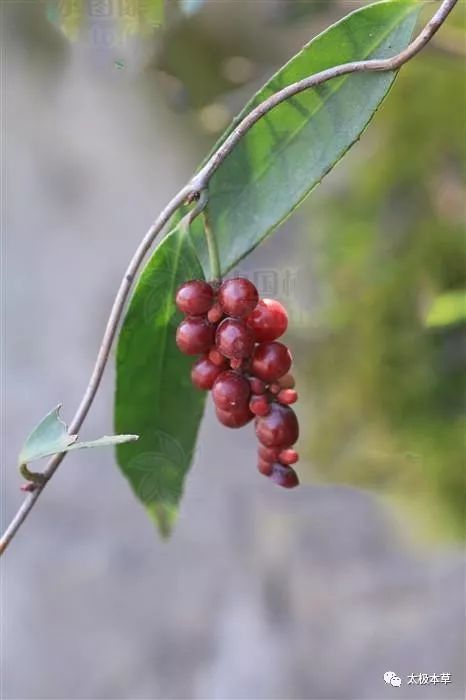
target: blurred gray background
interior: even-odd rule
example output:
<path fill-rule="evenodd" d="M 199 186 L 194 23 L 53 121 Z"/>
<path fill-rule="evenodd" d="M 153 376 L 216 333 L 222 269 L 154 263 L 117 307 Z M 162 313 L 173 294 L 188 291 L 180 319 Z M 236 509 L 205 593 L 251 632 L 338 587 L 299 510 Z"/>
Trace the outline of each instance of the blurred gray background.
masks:
<path fill-rule="evenodd" d="M 385 106 L 362 141 L 293 218 L 245 261 L 240 270 L 259 277 L 272 270 L 293 313 L 288 341 L 295 351 L 302 401 L 298 406 L 303 428 L 302 487 L 284 493 L 256 474 L 253 429 L 232 432 L 217 426 L 209 404 L 175 534 L 163 543 L 117 469 L 111 451 L 69 455 L 1 563 L 1 698 L 26 698 L 295 699 L 463 698 L 465 693 L 464 552 L 459 536 L 431 536 L 452 506 L 416 517 L 418 488 L 408 481 L 404 508 L 398 508 L 382 489 L 369 489 L 351 472 L 328 485 L 312 437 L 312 416 L 319 413 L 305 398 L 314 381 L 308 360 L 325 335 L 319 322 L 323 290 L 303 249 L 325 231 L 326 213 L 349 189 L 356 167 L 371 168 L 382 133 Z M 15 465 L 19 445 L 38 419 L 60 401 L 69 421 L 85 388 L 119 279 L 135 246 L 162 206 L 187 179 L 207 149 L 258 84 L 318 30 L 355 7 L 356 3 L 249 2 L 169 3 L 159 30 L 143 12 L 126 25 L 112 3 L 2 3 L 3 322 L 2 529 L 22 501 Z M 92 439 L 112 430 L 112 365 L 81 435 Z M 464 221 L 464 175 L 446 183 L 445 228 L 454 208 Z M 451 673 L 450 684 L 406 685 L 410 673 Z M 458 81 L 462 62 L 433 52 L 426 61 L 448 61 L 441 67 Z M 350 440 L 329 429 L 326 434 L 337 452 L 348 448 Z M 402 679 L 401 689 L 385 685 L 382 674 L 394 670 Z M 369 441 L 381 454 L 388 448 L 375 431 Z M 441 469 L 447 472 L 454 460 L 449 452 Z M 357 385 L 349 391 L 353 398 L 365 392 Z M 464 467 L 462 441 L 455 455 Z M 331 385 L 322 373 L 319 391 Z M 284 289 L 283 280 L 292 277 L 294 286 Z M 406 438 L 402 450 L 413 449 Z"/>

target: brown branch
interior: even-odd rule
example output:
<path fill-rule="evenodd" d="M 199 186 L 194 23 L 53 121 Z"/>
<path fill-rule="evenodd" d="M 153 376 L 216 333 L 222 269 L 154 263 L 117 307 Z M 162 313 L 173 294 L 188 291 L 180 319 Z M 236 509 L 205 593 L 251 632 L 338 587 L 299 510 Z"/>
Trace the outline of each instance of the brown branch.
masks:
<path fill-rule="evenodd" d="M 84 395 L 69 428 L 71 433 L 78 433 L 95 398 L 133 281 L 147 253 L 158 235 L 175 212 L 186 201 L 194 201 L 199 194 L 203 195 L 189 217 L 191 221 L 205 205 L 208 183 L 213 174 L 251 127 L 278 104 L 303 91 L 321 84 L 334 78 L 351 73 L 375 71 L 394 71 L 414 57 L 431 39 L 446 19 L 458 0 L 444 0 L 435 14 L 409 46 L 403 51 L 388 59 L 357 61 L 339 65 L 320 72 L 287 86 L 264 101 L 250 112 L 244 118 L 212 156 L 201 170 L 175 195 L 143 238 L 128 267 L 122 280 L 111 311 L 93 371 Z M 43 473 L 44 483 L 28 494 L 0 540 L 0 555 L 2 555 L 29 514 L 46 485 L 67 453 L 62 453 L 54 456 L 48 463 Z"/>

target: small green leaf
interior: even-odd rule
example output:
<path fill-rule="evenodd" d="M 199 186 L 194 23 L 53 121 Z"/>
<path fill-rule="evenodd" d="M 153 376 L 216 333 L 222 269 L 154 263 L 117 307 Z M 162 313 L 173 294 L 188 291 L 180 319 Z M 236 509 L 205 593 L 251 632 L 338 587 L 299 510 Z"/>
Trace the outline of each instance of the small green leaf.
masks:
<path fill-rule="evenodd" d="M 80 443 L 76 442 L 78 435 L 69 435 L 67 425 L 59 418 L 60 404 L 43 418 L 27 439 L 20 453 L 18 461 L 20 465 L 26 465 L 41 458 L 73 450 L 114 445 L 137 440 L 138 435 L 121 435 L 105 436 L 99 439 Z"/>
<path fill-rule="evenodd" d="M 177 515 L 177 506 L 182 494 L 183 481 L 191 462 L 205 401 L 205 394 L 194 388 L 190 379 L 190 371 L 194 358 L 187 357 L 178 350 L 175 340 L 176 327 L 181 318 L 174 302 L 176 289 L 182 282 L 192 278 L 203 279 L 202 270 L 191 243 L 185 226 L 183 222 L 164 239 L 148 263 L 136 287 L 120 333 L 117 350 L 117 380 L 115 404 L 115 431 L 128 430 L 137 432 L 140 436 L 138 443 L 121 445 L 117 450 L 118 462 L 137 496 L 144 504 L 164 535 L 168 535 Z"/>
<path fill-rule="evenodd" d="M 47 414 L 30 434 L 21 450 L 19 457 L 19 464 L 27 464 L 40 458 L 65 451 L 69 446 L 77 440 L 77 435 L 69 435 L 66 424 L 59 418 L 59 412 L 62 404 L 60 404 Z"/>
<path fill-rule="evenodd" d="M 432 328 L 448 326 L 466 322 L 466 291 L 462 290 L 456 290 L 441 294 L 435 298 L 427 314 L 425 321 L 425 325 Z"/>
<path fill-rule="evenodd" d="M 232 268 L 282 222 L 286 219 L 305 197 L 337 163 L 365 129 L 395 79 L 395 72 L 355 73 L 331 80 L 313 89 L 302 92 L 276 107 L 250 129 L 214 174 L 209 183 L 209 216 L 219 245 L 222 273 Z M 390 57 L 406 47 L 409 42 L 421 5 L 410 0 L 390 0 L 364 7 L 350 14 L 317 36 L 271 78 L 246 106 L 237 119 L 242 118 L 265 99 L 286 86 L 307 76 L 336 65 L 356 60 Z M 207 277 L 210 269 L 201 220 L 196 220 L 193 229 L 193 241 Z M 216 148 L 233 129 L 233 124 L 221 138 Z"/>

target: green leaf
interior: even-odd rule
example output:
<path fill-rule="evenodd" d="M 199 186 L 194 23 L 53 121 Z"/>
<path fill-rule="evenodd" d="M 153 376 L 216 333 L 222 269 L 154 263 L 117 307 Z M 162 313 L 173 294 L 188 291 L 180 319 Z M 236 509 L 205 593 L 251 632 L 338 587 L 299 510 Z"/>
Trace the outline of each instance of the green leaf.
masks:
<path fill-rule="evenodd" d="M 136 287 L 120 333 L 117 351 L 117 381 L 115 407 L 115 430 L 136 431 L 140 436 L 138 443 L 121 445 L 117 450 L 117 458 L 136 495 L 144 504 L 164 535 L 168 534 L 176 518 L 178 503 L 181 497 L 184 477 L 190 466 L 205 401 L 205 394 L 193 388 L 190 378 L 190 371 L 194 359 L 180 354 L 175 341 L 175 331 L 181 317 L 174 303 L 176 288 L 186 279 L 203 278 L 202 271 L 183 223 L 163 240 L 146 267 Z"/>
<path fill-rule="evenodd" d="M 138 498 L 142 501 L 164 534 L 168 534 L 175 521 L 184 478 L 189 468 L 206 397 L 192 387 L 190 380 L 191 359 L 183 356 L 175 345 L 175 327 L 179 319 L 174 303 L 175 288 L 186 279 L 211 276 L 202 222 L 199 217 L 193 224 L 189 239 L 181 230 L 182 224 L 165 238 L 148 263 L 135 290 L 120 335 L 117 352 L 117 380 L 115 414 L 116 429 L 137 432 L 141 437 L 137 444 L 121 445 L 117 451 L 118 461 Z M 232 268 L 287 216 L 334 165 L 359 137 L 392 83 L 395 74 L 372 73 L 342 77 L 298 96 L 279 106 L 253 127 L 216 172 L 210 182 L 209 214 L 219 245 L 223 272 Z M 335 25 L 316 38 L 274 76 L 246 107 L 241 117 L 267 97 L 286 85 L 322 69 L 351 60 L 391 56 L 409 44 L 418 9 L 408 2 L 392 0 L 363 8 Z"/>
<path fill-rule="evenodd" d="M 211 224 L 218 241 L 223 273 L 232 268 L 286 218 L 333 167 L 362 133 L 394 80 L 395 73 L 355 73 L 335 79 L 294 97 L 276 107 L 251 128 L 214 174 L 209 185 L 209 211 Z M 386 58 L 397 53 L 409 43 L 420 6 L 404 0 L 391 0 L 364 7 L 349 15 L 316 37 L 298 54 L 271 78 L 242 111 L 240 119 L 265 99 L 285 86 L 324 69 L 346 62 L 371 58 Z M 198 219 L 194 225 L 193 240 L 206 276 L 209 276 L 209 262 L 201 223 Z M 233 124 L 220 139 L 220 144 L 232 130 Z"/>
<path fill-rule="evenodd" d="M 28 437 L 20 452 L 18 460 L 20 465 L 25 465 L 47 456 L 78 449 L 108 446 L 138 440 L 138 435 L 121 435 L 105 436 L 99 439 L 80 443 L 76 442 L 78 436 L 69 434 L 67 425 L 59 418 L 60 404 L 43 418 Z"/>
<path fill-rule="evenodd" d="M 441 294 L 435 298 L 427 314 L 425 321 L 426 327 L 436 328 L 448 326 L 466 322 L 466 291 L 462 290 L 456 290 Z"/>
<path fill-rule="evenodd" d="M 27 439 L 21 450 L 19 457 L 19 464 L 27 464 L 40 458 L 65 451 L 69 446 L 77 440 L 77 435 L 69 435 L 66 424 L 59 418 L 60 404 L 46 415 L 34 429 Z"/>
<path fill-rule="evenodd" d="M 119 445 L 125 443 L 134 442 L 138 440 L 139 436 L 135 434 L 121 434 L 117 435 L 105 436 L 91 441 L 76 442 L 67 447 L 65 451 L 69 451 L 82 449 L 95 448 Z"/>

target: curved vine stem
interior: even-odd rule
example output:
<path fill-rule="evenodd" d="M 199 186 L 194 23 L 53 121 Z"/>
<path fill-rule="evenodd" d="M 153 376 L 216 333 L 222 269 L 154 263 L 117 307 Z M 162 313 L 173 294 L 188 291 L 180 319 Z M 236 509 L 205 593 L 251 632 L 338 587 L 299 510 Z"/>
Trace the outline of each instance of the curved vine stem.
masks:
<path fill-rule="evenodd" d="M 416 55 L 431 39 L 446 19 L 459 0 L 443 0 L 437 11 L 417 36 L 405 50 L 388 59 L 356 61 L 339 65 L 319 72 L 287 86 L 264 101 L 247 114 L 194 177 L 173 197 L 143 238 L 127 268 L 114 301 L 94 367 L 89 382 L 79 406 L 70 424 L 69 429 L 71 433 L 78 433 L 85 419 L 97 393 L 123 311 L 134 279 L 145 257 L 158 235 L 172 216 L 183 203 L 198 201 L 198 205 L 192 209 L 192 220 L 205 206 L 208 183 L 213 174 L 251 127 L 278 104 L 301 92 L 343 75 L 358 72 L 381 71 L 395 71 Z M 43 482 L 28 494 L 0 540 L 0 555 L 3 554 L 34 506 L 38 498 L 64 458 L 67 453 L 62 453 L 54 456 L 48 463 L 43 473 Z M 215 277 L 221 273 L 216 244 L 211 257 L 212 273 Z"/>

